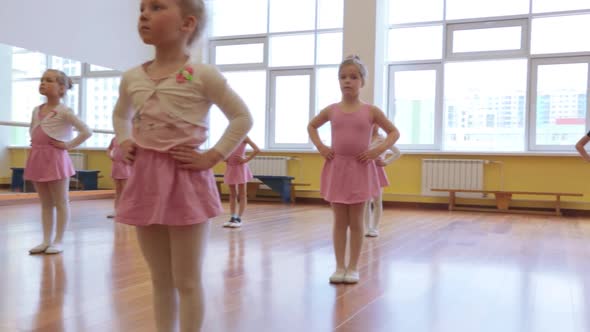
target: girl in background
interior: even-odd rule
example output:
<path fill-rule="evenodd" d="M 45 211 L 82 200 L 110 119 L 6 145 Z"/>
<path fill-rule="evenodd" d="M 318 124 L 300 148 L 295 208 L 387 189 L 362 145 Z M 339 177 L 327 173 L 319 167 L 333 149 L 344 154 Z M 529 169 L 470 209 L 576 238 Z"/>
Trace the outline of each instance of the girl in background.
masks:
<path fill-rule="evenodd" d="M 80 145 L 91 136 L 91 131 L 74 113 L 71 109 L 64 105 L 61 101 L 67 90 L 72 89 L 72 81 L 66 74 L 59 70 L 49 69 L 43 74 L 39 88 L 39 93 L 46 97 L 46 102 L 33 110 L 32 118 L 29 132 L 31 136 L 31 151 L 26 163 L 24 174 L 24 178 L 33 182 L 41 202 L 43 233 L 43 242 L 28 251 L 32 254 L 55 254 L 63 252 L 63 238 L 70 215 L 70 209 L 68 197 L 69 189 L 69 178 L 76 173 L 69 155 L 67 151 Z M 74 128 L 78 131 L 78 135 L 72 139 Z M 54 224 L 56 224 L 55 238 L 52 239 Z M 56 211 L 56 222 L 54 222 L 54 211 Z"/>

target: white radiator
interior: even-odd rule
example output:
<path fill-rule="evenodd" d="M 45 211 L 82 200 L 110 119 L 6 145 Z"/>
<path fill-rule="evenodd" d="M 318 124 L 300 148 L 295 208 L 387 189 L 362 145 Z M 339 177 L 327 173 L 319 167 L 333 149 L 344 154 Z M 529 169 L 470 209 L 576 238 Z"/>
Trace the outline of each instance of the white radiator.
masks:
<path fill-rule="evenodd" d="M 72 161 L 75 170 L 85 170 L 87 169 L 86 162 L 86 155 L 83 153 L 71 152 L 73 153 L 69 153 L 69 155 Z"/>
<path fill-rule="evenodd" d="M 429 196 L 447 196 L 449 193 L 441 192 L 432 192 L 430 188 L 451 189 L 460 189 L 483 190 L 484 160 L 456 159 L 422 159 L 422 195 Z M 480 198 L 485 196 L 480 193 L 458 193 L 457 197 L 465 197 Z"/>
<path fill-rule="evenodd" d="M 284 176 L 288 176 L 288 161 L 292 158 L 283 156 L 257 156 L 248 163 L 249 167 L 254 175 L 261 175 Z"/>

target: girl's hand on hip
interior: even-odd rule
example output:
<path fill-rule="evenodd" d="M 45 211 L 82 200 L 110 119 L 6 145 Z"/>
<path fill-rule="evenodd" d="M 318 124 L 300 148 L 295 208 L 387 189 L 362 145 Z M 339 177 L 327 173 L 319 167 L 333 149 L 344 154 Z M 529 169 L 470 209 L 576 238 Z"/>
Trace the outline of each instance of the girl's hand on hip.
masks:
<path fill-rule="evenodd" d="M 52 146 L 62 150 L 68 150 L 68 148 L 66 144 L 64 142 L 53 139 L 51 139 L 50 144 Z"/>
<path fill-rule="evenodd" d="M 210 169 L 223 159 L 223 156 L 218 152 L 212 149 L 205 152 L 198 151 L 193 146 L 179 146 L 173 148 L 169 151 L 170 155 L 179 163 L 178 167 L 182 169 L 199 170 L 197 171 Z"/>
<path fill-rule="evenodd" d="M 378 159 L 380 156 L 382 152 L 377 149 L 374 148 L 366 151 L 362 153 L 357 156 L 357 160 L 361 162 L 367 162 Z"/>
<path fill-rule="evenodd" d="M 318 149 L 321 155 L 327 160 L 332 160 L 334 157 L 334 153 L 332 149 L 331 148 L 326 146 L 323 146 Z"/>
<path fill-rule="evenodd" d="M 120 152 L 119 152 L 121 156 L 123 161 L 128 164 L 133 164 L 135 157 L 136 150 L 136 146 L 135 142 L 130 139 L 126 140 L 120 144 Z"/>

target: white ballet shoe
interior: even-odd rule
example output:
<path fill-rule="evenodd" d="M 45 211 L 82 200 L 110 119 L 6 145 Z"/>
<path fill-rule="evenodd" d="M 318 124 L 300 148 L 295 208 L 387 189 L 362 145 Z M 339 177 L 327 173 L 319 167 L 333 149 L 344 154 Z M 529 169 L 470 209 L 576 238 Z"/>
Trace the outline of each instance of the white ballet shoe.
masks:
<path fill-rule="evenodd" d="M 366 236 L 369 237 L 378 237 L 379 235 L 379 231 L 375 229 L 371 229 L 371 231 L 370 229 Z"/>
<path fill-rule="evenodd" d="M 360 279 L 359 272 L 357 271 L 352 271 L 354 270 L 349 271 L 347 270 L 344 276 L 343 282 L 347 284 L 354 284 L 358 283 Z"/>
<path fill-rule="evenodd" d="M 62 244 L 55 244 L 55 243 L 51 245 L 44 251 L 46 255 L 47 254 L 58 254 L 62 252 L 63 252 L 63 248 Z"/>
<path fill-rule="evenodd" d="M 345 270 L 343 269 L 337 269 L 330 277 L 329 279 L 330 283 L 336 284 L 345 282 L 344 281 L 345 275 Z"/>
<path fill-rule="evenodd" d="M 38 245 L 31 249 L 29 251 L 30 254 L 37 254 L 44 253 L 49 246 L 49 245 L 45 243 L 41 243 L 43 244 Z"/>

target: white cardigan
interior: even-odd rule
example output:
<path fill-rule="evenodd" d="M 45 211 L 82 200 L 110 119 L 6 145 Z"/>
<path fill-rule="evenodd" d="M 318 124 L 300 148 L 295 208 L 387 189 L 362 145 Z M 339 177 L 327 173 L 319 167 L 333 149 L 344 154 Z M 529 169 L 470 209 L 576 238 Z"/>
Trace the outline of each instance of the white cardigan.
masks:
<path fill-rule="evenodd" d="M 56 140 L 64 142 L 69 150 L 70 149 L 77 147 L 92 135 L 92 133 L 88 126 L 77 117 L 72 110 L 60 103 L 56 108 L 49 113 L 42 121 L 39 116 L 40 109 L 43 105 L 35 107 L 33 111 L 31 123 L 29 130 L 31 137 L 36 127 L 40 125 L 41 127 L 47 135 Z M 77 129 L 79 135 L 72 139 L 73 135 L 73 128 Z"/>
<path fill-rule="evenodd" d="M 225 157 L 229 156 L 236 147 L 244 138 L 252 126 L 252 117 L 247 107 L 241 98 L 230 88 L 225 79 L 217 69 L 211 65 L 187 62 L 184 67 L 193 70 L 192 79 L 178 82 L 175 73 L 157 83 L 150 79 L 142 66 L 136 67 L 124 73 L 120 86 L 120 95 L 113 114 L 113 126 L 115 130 L 117 141 L 120 143 L 132 137 L 132 118 L 135 112 L 141 109 L 146 101 L 155 94 L 163 110 L 189 123 L 206 128 L 209 128 L 208 117 L 210 108 L 213 104 L 217 105 L 230 122 L 223 135 L 213 148 Z"/>

